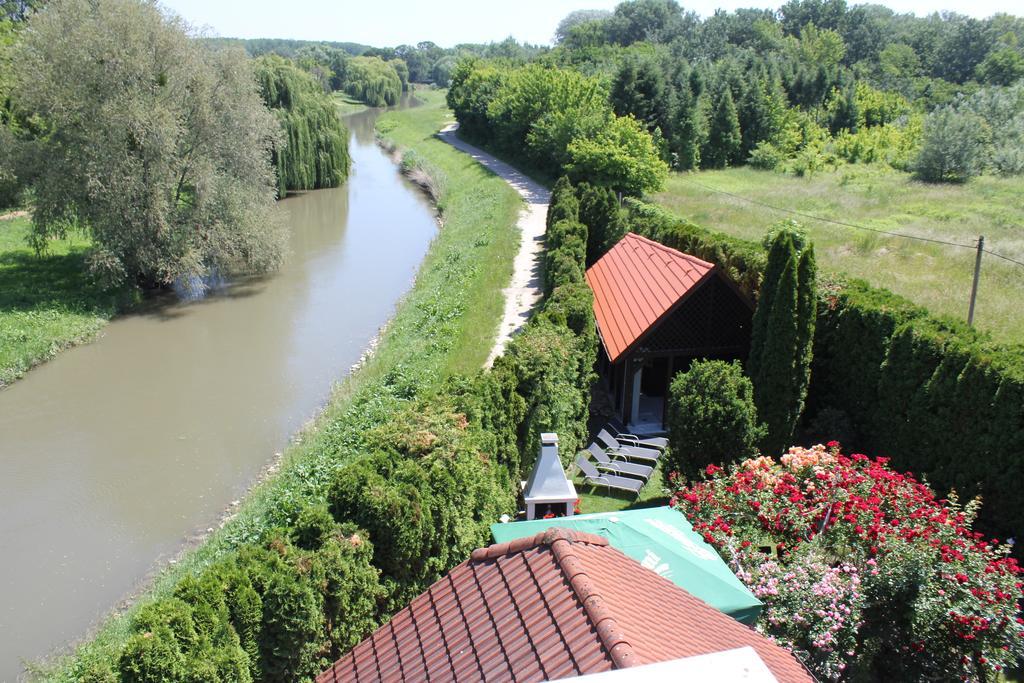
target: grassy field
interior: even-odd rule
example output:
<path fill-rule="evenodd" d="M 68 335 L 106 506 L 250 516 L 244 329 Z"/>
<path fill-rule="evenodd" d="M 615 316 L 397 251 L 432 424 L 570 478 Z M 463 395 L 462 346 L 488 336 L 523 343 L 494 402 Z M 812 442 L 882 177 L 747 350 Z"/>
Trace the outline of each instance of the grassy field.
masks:
<path fill-rule="evenodd" d="M 975 256 L 975 251 L 913 240 L 901 239 L 795 216 L 754 203 L 749 200 L 843 222 L 973 246 L 979 235 L 984 235 L 987 248 L 1024 262 L 1024 178 L 981 177 L 963 185 L 930 185 L 914 181 L 906 174 L 872 166 L 853 165 L 803 178 L 746 168 L 672 175 L 664 191 L 653 200 L 700 226 L 759 241 L 769 226 L 791 217 L 802 224 L 813 239 L 823 269 L 847 272 L 905 296 L 937 313 L 966 320 Z M 1001 341 L 1024 341 L 1024 269 L 987 254 L 983 261 L 975 323 Z"/>
<path fill-rule="evenodd" d="M 89 245 L 87 238 L 72 234 L 66 239 L 52 241 L 46 254 L 39 257 L 25 244 L 30 222 L 27 217 L 0 220 L 0 387 L 15 380 L 31 367 L 50 358 L 66 347 L 91 339 L 120 307 L 130 301 L 131 293 L 125 289 L 113 291 L 99 287 L 87 277 L 85 266 L 85 253 Z"/>
<path fill-rule="evenodd" d="M 246 496 L 237 514 L 199 545 L 163 571 L 128 612 L 108 618 L 93 637 L 78 648 L 74 655 L 39 669 L 38 679 L 73 682 L 109 670 L 129 634 L 130 616 L 138 605 L 171 592 L 181 577 L 194 574 L 239 545 L 257 540 L 268 529 L 287 524 L 296 507 L 306 500 L 320 500 L 340 464 L 358 456 L 364 433 L 389 421 L 410 400 L 428 393 L 454 371 L 476 372 L 485 361 L 495 337 L 503 305 L 502 287 L 506 286 L 519 237 L 515 224 L 522 200 L 505 182 L 432 135 L 449 116 L 440 98 L 429 97 L 425 106 L 384 115 L 379 123 L 392 143 L 415 151 L 441 177 L 439 185 L 446 188 L 438 203 L 443 207 L 443 225 L 419 271 L 414 287 L 400 304 L 374 355 L 360 370 L 339 383 L 320 416 L 286 450 L 278 470 Z"/>

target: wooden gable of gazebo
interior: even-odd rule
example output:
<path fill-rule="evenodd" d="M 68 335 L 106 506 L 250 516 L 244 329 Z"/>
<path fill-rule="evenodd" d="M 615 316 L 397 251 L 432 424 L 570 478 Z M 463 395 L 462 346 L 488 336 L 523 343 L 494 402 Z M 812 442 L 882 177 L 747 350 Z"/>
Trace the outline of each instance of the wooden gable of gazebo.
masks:
<path fill-rule="evenodd" d="M 625 424 L 659 432 L 663 423 L 668 383 L 675 372 L 684 371 L 695 358 L 745 359 L 749 348 L 753 305 L 715 265 L 630 232 L 587 271 L 586 279 L 594 294 L 594 310 L 602 347 L 600 363 L 617 412 Z"/>

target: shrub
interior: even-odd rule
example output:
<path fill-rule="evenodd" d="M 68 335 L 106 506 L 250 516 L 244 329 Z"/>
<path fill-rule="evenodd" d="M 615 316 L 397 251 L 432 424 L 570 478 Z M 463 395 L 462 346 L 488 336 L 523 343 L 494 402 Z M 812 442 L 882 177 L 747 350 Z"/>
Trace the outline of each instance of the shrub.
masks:
<path fill-rule="evenodd" d="M 979 174 L 983 169 L 984 136 L 985 122 L 972 112 L 960 111 L 950 106 L 932 112 L 925 121 L 921 148 L 912 166 L 916 176 L 923 180 L 933 182 L 963 182 Z"/>
<path fill-rule="evenodd" d="M 566 171 L 578 182 L 585 180 L 630 196 L 640 196 L 646 193 L 660 190 L 668 176 L 668 165 L 661 159 L 659 150 L 651 136 L 637 120 L 630 116 L 624 117 L 612 117 L 591 137 L 578 137 L 570 143 L 567 150 L 570 161 L 565 166 Z"/>
<path fill-rule="evenodd" d="M 434 525 L 425 474 L 414 461 L 393 462 L 386 454 L 376 454 L 339 470 L 328 496 L 332 515 L 338 520 L 350 521 L 367 530 L 374 545 L 373 564 L 381 570 L 384 577 L 401 586 L 418 584 L 425 576 L 429 551 L 434 545 Z"/>
<path fill-rule="evenodd" d="M 668 423 L 671 448 L 666 458 L 668 470 L 694 477 L 709 464 L 721 465 L 736 459 L 755 455 L 757 442 L 763 437 L 765 429 L 758 421 L 750 380 L 744 376 L 739 362 L 701 361 L 693 364 L 687 372 L 677 375 L 670 385 Z"/>
<path fill-rule="evenodd" d="M 939 499 L 928 486 L 890 468 L 885 458 L 870 459 L 862 455 L 844 456 L 835 443 L 810 449 L 793 448 L 778 462 L 764 457 L 742 462 L 725 470 L 709 465 L 706 480 L 680 489 L 672 500 L 766 604 L 757 628 L 802 652 L 815 674 L 828 680 L 989 680 L 1024 656 L 1024 629 L 1017 617 L 1021 586 L 1017 562 L 1008 556 L 1009 548 L 970 530 L 980 504 L 975 500 L 961 507 L 955 498 Z M 779 555 L 772 559 L 757 548 L 770 544 Z"/>

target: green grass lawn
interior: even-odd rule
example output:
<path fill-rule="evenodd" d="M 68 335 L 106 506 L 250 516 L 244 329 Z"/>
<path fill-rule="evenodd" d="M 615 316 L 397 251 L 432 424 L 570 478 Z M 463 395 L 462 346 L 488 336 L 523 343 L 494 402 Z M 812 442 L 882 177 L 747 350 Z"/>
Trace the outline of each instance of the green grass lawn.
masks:
<path fill-rule="evenodd" d="M 85 237 L 71 233 L 66 239 L 51 241 L 45 255 L 38 256 L 26 243 L 30 219 L 21 217 L 0 221 L 0 387 L 15 380 L 31 367 L 50 358 L 66 347 L 93 338 L 121 306 L 129 302 L 131 294 L 127 289 L 109 290 L 94 283 L 86 273 L 85 254 L 90 244 Z"/>
<path fill-rule="evenodd" d="M 170 593 L 184 576 L 195 574 L 241 544 L 254 541 L 269 529 L 289 523 L 289 515 L 302 501 L 322 500 L 332 476 L 343 463 L 360 456 L 365 432 L 389 421 L 413 397 L 427 395 L 455 371 L 478 372 L 493 345 L 503 307 L 502 288 L 507 285 L 518 240 L 516 219 L 522 203 L 518 195 L 507 183 L 433 136 L 449 116 L 441 98 L 428 94 L 425 106 L 387 114 L 379 121 L 393 145 L 414 150 L 434 171 L 445 176 L 442 204 L 444 223 L 419 270 L 414 287 L 399 305 L 374 354 L 360 370 L 341 381 L 320 414 L 285 452 L 278 472 L 251 490 L 232 519 L 162 572 L 127 612 L 109 617 L 92 637 L 71 656 L 40 667 L 37 678 L 54 681 L 102 680 L 94 672 L 110 670 L 129 634 L 130 616 L 139 605 Z"/>
<path fill-rule="evenodd" d="M 850 165 L 804 178 L 747 168 L 672 175 L 664 191 L 652 197 L 657 203 L 699 225 L 749 239 L 760 240 L 769 226 L 791 217 L 801 223 L 812 237 L 823 269 L 846 272 L 893 291 L 929 308 L 933 312 L 966 320 L 975 255 L 972 250 L 901 239 L 794 216 L 746 201 L 751 200 L 820 217 L 901 233 L 972 245 L 980 234 L 985 236 L 987 248 L 1024 262 L 1024 178 L 981 177 L 962 185 L 931 185 L 915 181 L 907 174 L 876 166 Z M 984 256 L 975 323 L 1002 341 L 1024 341 L 1024 269 L 989 255 Z M 712 192 L 703 186 L 737 195 L 743 199 Z"/>

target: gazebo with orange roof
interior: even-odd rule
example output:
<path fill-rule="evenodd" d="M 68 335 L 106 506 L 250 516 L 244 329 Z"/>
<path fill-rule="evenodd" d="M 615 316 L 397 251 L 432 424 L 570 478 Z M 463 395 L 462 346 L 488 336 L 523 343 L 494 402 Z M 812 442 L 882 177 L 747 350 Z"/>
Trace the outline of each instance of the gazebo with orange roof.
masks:
<path fill-rule="evenodd" d="M 632 432 L 649 434 L 663 431 L 668 385 L 675 372 L 685 371 L 694 360 L 708 358 L 732 360 L 745 358 L 749 350 L 753 305 L 715 265 L 633 233 L 629 233 L 587 270 L 586 279 L 594 295 L 594 310 L 601 342 L 599 368 L 616 412 Z"/>

